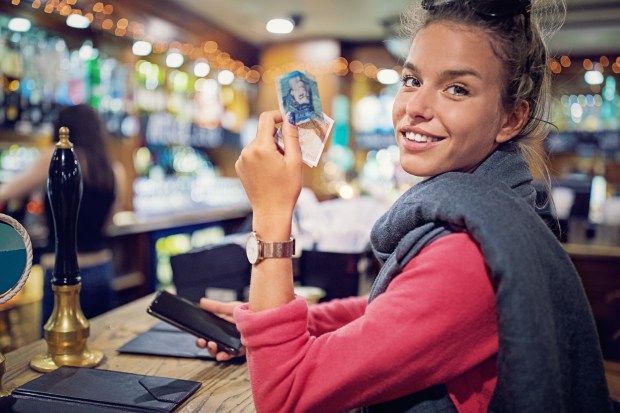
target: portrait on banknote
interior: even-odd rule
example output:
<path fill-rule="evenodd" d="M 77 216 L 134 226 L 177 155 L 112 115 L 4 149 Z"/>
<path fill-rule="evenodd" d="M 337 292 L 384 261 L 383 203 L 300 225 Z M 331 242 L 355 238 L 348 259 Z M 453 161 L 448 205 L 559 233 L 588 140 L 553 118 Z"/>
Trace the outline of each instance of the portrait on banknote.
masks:
<path fill-rule="evenodd" d="M 294 71 L 276 78 L 276 87 L 281 114 L 297 126 L 303 162 L 312 167 L 317 166 L 334 122 L 331 118 L 322 112 L 322 106 L 319 95 L 317 82 L 313 75 L 300 71 Z M 279 147 L 285 150 L 280 128 L 276 133 L 276 141 Z"/>
<path fill-rule="evenodd" d="M 322 120 L 322 107 L 319 95 L 317 81 L 312 75 L 299 71 L 294 71 L 277 78 L 276 82 L 279 98 L 280 108 L 283 113 L 293 113 L 296 122 L 301 123 L 313 119 L 317 119 Z"/>

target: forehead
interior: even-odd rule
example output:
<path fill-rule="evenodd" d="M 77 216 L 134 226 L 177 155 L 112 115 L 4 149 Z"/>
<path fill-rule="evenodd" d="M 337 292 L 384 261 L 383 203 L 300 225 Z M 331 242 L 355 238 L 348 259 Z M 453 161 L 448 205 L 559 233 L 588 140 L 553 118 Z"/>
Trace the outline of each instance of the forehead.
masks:
<path fill-rule="evenodd" d="M 486 76 L 498 78 L 502 68 L 502 63 L 494 51 L 489 34 L 480 28 L 449 22 L 442 21 L 431 23 L 417 33 L 412 42 L 407 60 L 416 67 L 421 69 L 425 67 L 443 71 L 463 67 L 472 68 Z"/>

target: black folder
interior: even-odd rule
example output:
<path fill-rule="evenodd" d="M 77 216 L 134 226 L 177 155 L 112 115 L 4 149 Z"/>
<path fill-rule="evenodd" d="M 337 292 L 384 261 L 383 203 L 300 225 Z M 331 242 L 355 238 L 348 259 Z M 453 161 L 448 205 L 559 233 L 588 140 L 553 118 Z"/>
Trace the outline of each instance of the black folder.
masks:
<path fill-rule="evenodd" d="M 121 353 L 162 356 L 203 359 L 206 360 L 216 360 L 207 349 L 202 349 L 196 346 L 196 337 L 169 324 L 164 322 L 159 322 L 150 329 L 140 334 L 116 350 Z"/>
<path fill-rule="evenodd" d="M 125 412 L 172 412 L 200 387 L 201 382 L 155 376 L 150 376 L 114 371 L 62 366 L 56 370 L 41 376 L 15 389 L 8 400 L 3 401 L 2 411 L 9 413 L 31 413 L 35 412 L 56 413 L 75 413 L 79 412 L 100 413 Z"/>

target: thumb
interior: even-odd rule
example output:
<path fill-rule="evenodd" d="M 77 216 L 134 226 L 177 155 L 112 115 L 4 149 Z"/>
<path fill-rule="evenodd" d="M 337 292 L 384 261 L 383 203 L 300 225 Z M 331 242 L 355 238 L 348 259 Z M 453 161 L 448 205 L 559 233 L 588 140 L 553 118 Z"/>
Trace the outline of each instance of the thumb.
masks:
<path fill-rule="evenodd" d="M 293 124 L 289 122 L 294 121 L 294 113 L 290 113 L 284 117 L 282 127 L 282 131 L 284 146 L 285 148 L 284 155 L 287 160 L 294 161 L 298 161 L 301 157 L 301 150 L 299 140 L 299 133 L 298 128 Z"/>
<path fill-rule="evenodd" d="M 227 308 L 226 308 L 225 304 L 219 301 L 210 299 L 203 297 L 202 297 L 199 302 L 200 307 L 204 310 L 206 310 L 215 313 L 221 313 L 226 312 Z"/>

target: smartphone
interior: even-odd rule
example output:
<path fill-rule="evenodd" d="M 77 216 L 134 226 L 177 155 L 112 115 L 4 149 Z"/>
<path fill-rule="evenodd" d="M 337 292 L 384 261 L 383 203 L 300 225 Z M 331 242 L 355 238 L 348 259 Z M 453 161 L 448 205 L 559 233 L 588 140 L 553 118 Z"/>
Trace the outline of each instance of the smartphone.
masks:
<path fill-rule="evenodd" d="M 230 353 L 238 353 L 242 346 L 239 332 L 234 324 L 214 314 L 202 309 L 195 303 L 184 298 L 175 295 L 163 290 L 159 291 L 154 299 L 147 309 L 147 313 L 156 317 L 196 336 L 217 343 L 220 349 Z"/>

